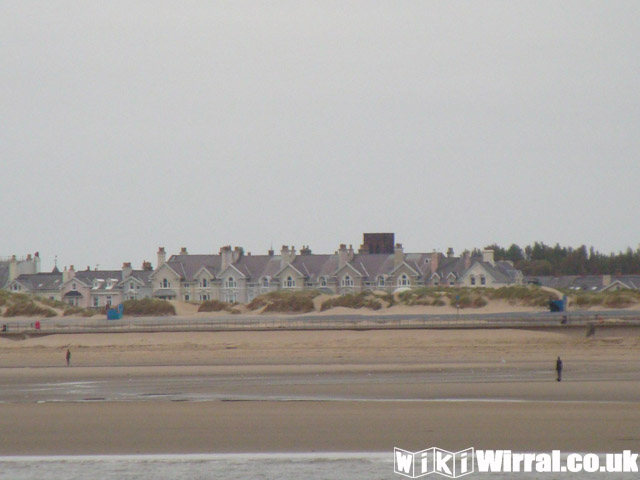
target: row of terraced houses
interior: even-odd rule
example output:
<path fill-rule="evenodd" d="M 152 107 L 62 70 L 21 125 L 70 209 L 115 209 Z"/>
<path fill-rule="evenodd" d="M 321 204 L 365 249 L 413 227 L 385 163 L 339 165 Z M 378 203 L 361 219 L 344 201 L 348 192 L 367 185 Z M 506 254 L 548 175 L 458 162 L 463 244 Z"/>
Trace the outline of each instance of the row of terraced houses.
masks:
<path fill-rule="evenodd" d="M 342 294 L 371 290 L 391 292 L 425 286 L 497 287 L 524 284 L 523 274 L 507 261 L 495 261 L 491 250 L 485 250 L 481 256 L 472 256 L 467 250 L 460 256 L 455 256 L 451 248 L 447 252 L 415 253 L 405 252 L 401 244 L 395 242 L 393 233 L 364 234 L 364 241 L 357 251 L 343 244 L 332 254 L 314 254 L 307 245 L 297 251 L 295 247 L 283 246 L 278 253 L 270 249 L 266 255 L 252 255 L 240 247 L 223 246 L 217 254 L 190 254 L 186 248 L 168 258 L 164 247 L 159 247 L 155 269 L 149 262 L 144 262 L 141 269 L 133 269 L 130 263 L 124 263 L 121 270 L 77 270 L 72 266 L 60 272 L 56 266 L 52 272 L 44 273 L 39 271 L 39 254 L 22 259 L 14 257 L 0 261 L 0 286 L 17 293 L 29 293 L 87 308 L 118 304 L 124 300 L 152 297 L 193 302 L 212 300 L 245 303 L 262 294 L 278 290 L 297 290 L 316 289 L 327 293 Z"/>

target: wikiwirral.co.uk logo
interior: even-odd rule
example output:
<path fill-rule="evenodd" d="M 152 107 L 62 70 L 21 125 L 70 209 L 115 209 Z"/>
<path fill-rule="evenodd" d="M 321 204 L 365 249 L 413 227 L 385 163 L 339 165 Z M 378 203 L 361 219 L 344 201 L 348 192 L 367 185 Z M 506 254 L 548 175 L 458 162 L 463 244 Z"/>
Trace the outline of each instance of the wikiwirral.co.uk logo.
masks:
<path fill-rule="evenodd" d="M 457 478 L 474 472 L 474 448 L 470 448 L 457 452 L 451 452 L 434 447 L 417 452 L 411 452 L 398 448 L 394 448 L 394 472 L 410 478 L 419 478 L 430 474 L 435 473 L 451 478 Z"/>

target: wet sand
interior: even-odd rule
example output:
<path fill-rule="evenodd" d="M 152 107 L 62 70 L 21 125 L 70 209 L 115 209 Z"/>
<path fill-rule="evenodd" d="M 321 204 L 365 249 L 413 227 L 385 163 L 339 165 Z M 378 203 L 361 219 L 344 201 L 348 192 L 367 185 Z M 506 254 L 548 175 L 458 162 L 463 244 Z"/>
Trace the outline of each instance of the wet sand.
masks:
<path fill-rule="evenodd" d="M 328 451 L 389 451 L 395 446 L 416 450 L 435 445 L 449 450 L 467 448 L 506 448 L 522 451 L 564 450 L 605 452 L 639 448 L 640 437 L 640 329 L 612 329 L 587 338 L 582 331 L 493 331 L 247 332 L 204 334 L 64 335 L 0 342 L 0 433 L 0 455 L 182 453 Z M 556 382 L 554 367 L 557 354 L 565 360 L 564 382 Z M 62 366 L 67 347 L 72 349 L 72 367 Z"/>

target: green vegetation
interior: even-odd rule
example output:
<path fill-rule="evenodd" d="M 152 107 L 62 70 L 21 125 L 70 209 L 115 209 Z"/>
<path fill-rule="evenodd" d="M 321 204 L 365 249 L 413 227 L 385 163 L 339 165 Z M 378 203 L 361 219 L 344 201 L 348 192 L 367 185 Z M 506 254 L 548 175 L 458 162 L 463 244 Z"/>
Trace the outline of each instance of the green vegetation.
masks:
<path fill-rule="evenodd" d="M 42 307 L 35 303 L 34 299 L 31 295 L 11 293 L 4 291 L 0 291 L 0 306 L 7 306 L 2 316 L 6 317 L 29 316 L 52 317 L 58 314 L 50 308 Z"/>
<path fill-rule="evenodd" d="M 504 300 L 513 305 L 519 305 L 535 307 L 547 307 L 550 299 L 557 300 L 553 295 L 539 287 L 535 286 L 511 286 L 494 289 L 488 288 L 483 290 L 484 294 L 491 300 Z"/>
<path fill-rule="evenodd" d="M 558 244 L 552 247 L 540 242 L 536 242 L 523 249 L 514 244 L 507 249 L 503 248 L 496 244 L 485 247 L 493 250 L 496 261 L 509 260 L 526 275 L 563 275 L 640 274 L 640 248 L 634 251 L 630 247 L 624 252 L 606 255 L 597 251 L 591 246 L 588 250 L 585 244 L 575 249 L 571 247 L 562 247 Z M 480 250 L 474 250 L 473 255 L 481 255 Z"/>
<path fill-rule="evenodd" d="M 405 291 L 398 293 L 398 300 L 402 303 L 411 306 L 444 306 L 448 303 L 442 298 L 446 296 L 446 294 L 440 287 L 423 287 Z"/>
<path fill-rule="evenodd" d="M 89 309 L 85 309 L 80 307 L 65 305 L 65 308 L 63 312 L 63 316 L 78 315 L 84 317 L 90 317 L 99 313 L 98 311 Z"/>
<path fill-rule="evenodd" d="M 226 311 L 233 314 L 237 314 L 241 312 L 237 309 L 232 307 L 236 304 L 231 304 L 215 300 L 210 300 L 202 303 L 198 308 L 198 312 L 213 312 Z"/>
<path fill-rule="evenodd" d="M 279 291 L 270 292 L 256 298 L 246 306 L 251 310 L 255 310 L 264 307 L 263 312 L 292 313 L 307 313 L 315 310 L 313 300 L 320 292 L 313 290 L 297 292 Z"/>
<path fill-rule="evenodd" d="M 57 316 L 57 313 L 53 310 L 49 308 L 39 306 L 32 301 L 19 301 L 8 305 L 3 315 L 5 317 L 31 316 L 52 317 Z"/>
<path fill-rule="evenodd" d="M 620 308 L 627 308 L 636 304 L 640 303 L 640 292 L 631 290 L 621 290 L 610 292 L 568 292 L 570 304 L 575 305 L 581 308 L 598 307 L 611 308 L 615 309 Z"/>
<path fill-rule="evenodd" d="M 322 311 L 335 307 L 343 307 L 355 309 L 366 308 L 374 310 L 380 310 L 382 306 L 381 302 L 370 292 L 366 291 L 356 294 L 347 294 L 329 299 L 323 302 L 320 309 Z"/>
<path fill-rule="evenodd" d="M 153 316 L 176 315 L 175 307 L 172 304 L 165 300 L 146 298 L 145 299 L 135 300 L 127 300 L 123 302 L 124 312 L 125 315 L 138 316 Z"/>
<path fill-rule="evenodd" d="M 70 308 L 69 304 L 57 300 L 53 300 L 48 298 L 38 298 L 38 301 L 43 304 L 50 307 L 64 310 Z"/>

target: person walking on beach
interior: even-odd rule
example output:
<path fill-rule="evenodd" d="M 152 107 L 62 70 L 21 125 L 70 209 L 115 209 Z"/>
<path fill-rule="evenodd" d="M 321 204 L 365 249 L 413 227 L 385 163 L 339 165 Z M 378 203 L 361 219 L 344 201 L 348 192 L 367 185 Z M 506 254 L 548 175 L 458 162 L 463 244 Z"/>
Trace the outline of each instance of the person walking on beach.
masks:
<path fill-rule="evenodd" d="M 558 382 L 562 381 L 561 380 L 563 367 L 563 363 L 560 357 L 558 356 L 556 363 L 557 379 Z"/>
<path fill-rule="evenodd" d="M 70 366 L 71 354 L 70 350 L 68 349 L 67 348 L 66 356 L 66 360 L 67 366 Z"/>

